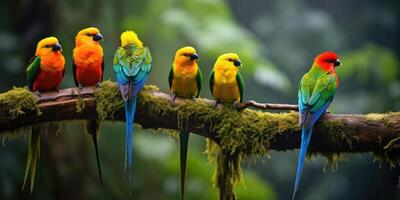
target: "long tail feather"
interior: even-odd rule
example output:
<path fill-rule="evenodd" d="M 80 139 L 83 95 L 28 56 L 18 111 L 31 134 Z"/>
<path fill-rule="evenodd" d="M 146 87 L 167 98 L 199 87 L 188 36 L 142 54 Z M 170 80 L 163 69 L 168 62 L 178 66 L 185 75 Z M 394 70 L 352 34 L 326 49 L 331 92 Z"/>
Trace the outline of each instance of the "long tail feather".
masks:
<path fill-rule="evenodd" d="M 35 177 L 37 160 L 39 159 L 40 155 L 40 127 L 35 125 L 33 126 L 32 127 L 32 131 L 29 144 L 28 151 L 27 162 L 25 170 L 24 182 L 23 185 L 22 190 L 24 190 L 29 173 L 30 171 L 30 192 L 32 193 L 33 190 Z"/>
<path fill-rule="evenodd" d="M 299 156 L 298 165 L 295 182 L 294 190 L 292 198 L 292 200 L 296 199 L 295 198 L 295 196 L 299 186 L 302 172 L 304 164 L 305 156 L 306 158 L 307 149 L 309 144 L 313 129 L 313 127 L 309 128 L 303 128 L 302 131 L 302 138 L 300 151 Z"/>
<path fill-rule="evenodd" d="M 98 145 L 97 140 L 99 125 L 98 121 L 96 120 L 88 120 L 86 126 L 88 134 L 90 134 L 91 135 L 95 150 L 96 156 L 97 165 L 99 177 L 101 185 L 102 187 L 103 185 L 103 180 L 102 176 L 100 160 L 99 155 Z"/>
<path fill-rule="evenodd" d="M 183 131 L 181 131 L 179 135 L 180 143 L 180 199 L 183 200 L 184 198 L 185 179 L 186 171 L 187 153 L 188 148 L 189 132 Z"/>
<path fill-rule="evenodd" d="M 128 173 L 128 177 L 130 196 L 130 200 L 131 198 L 132 174 L 131 169 L 132 163 L 133 139 L 132 141 L 133 133 L 134 117 L 136 109 L 136 101 L 137 97 L 135 96 L 125 101 L 125 107 L 126 127 L 126 137 L 125 158 L 125 169 Z"/>

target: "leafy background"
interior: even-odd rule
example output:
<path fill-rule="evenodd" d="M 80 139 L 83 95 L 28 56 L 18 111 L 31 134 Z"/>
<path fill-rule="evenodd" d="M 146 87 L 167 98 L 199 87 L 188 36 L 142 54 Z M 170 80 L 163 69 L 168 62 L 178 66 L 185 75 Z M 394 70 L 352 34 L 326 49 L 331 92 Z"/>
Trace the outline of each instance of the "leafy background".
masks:
<path fill-rule="evenodd" d="M 359 113 L 396 111 L 400 109 L 400 76 L 399 71 L 400 41 L 400 2 L 396 0 L 358 0 L 340 1 L 318 0 L 245 0 L 167 0 L 163 1 L 155 0 L 52 0 L 10 0 L 0 2 L 0 91 L 6 91 L 13 86 L 25 86 L 25 69 L 38 41 L 44 37 L 52 35 L 59 37 L 67 63 L 67 71 L 61 87 L 73 87 L 71 56 L 75 35 L 80 29 L 90 26 L 97 26 L 105 37 L 104 43 L 106 70 L 104 79 L 113 79 L 112 66 L 112 56 L 119 43 L 119 32 L 129 29 L 135 30 L 150 49 L 154 58 L 153 69 L 149 82 L 160 87 L 162 91 L 168 91 L 167 76 L 175 50 L 184 45 L 194 45 L 201 56 L 200 64 L 206 78 L 218 54 L 229 52 L 238 52 L 244 64 L 242 71 L 246 81 L 245 99 L 253 99 L 263 102 L 295 103 L 298 83 L 311 64 L 313 57 L 321 51 L 332 50 L 338 52 L 344 66 L 337 69 L 342 83 L 330 111 L 337 113 Z M 78 122 L 62 123 L 62 134 L 49 133 L 45 136 L 34 193 L 30 195 L 21 191 L 28 137 L 5 139 L 0 150 L 0 199 L 126 199 L 128 194 L 127 181 L 123 179 L 123 123 L 103 122 L 99 141 L 102 164 L 106 183 L 102 189 L 98 182 L 93 148 L 89 136 L 83 134 Z M 325 158 L 318 156 L 306 163 L 298 199 L 400 199 L 400 193 L 397 187 L 400 171 L 373 159 L 371 154 L 346 155 L 347 160 L 340 163 L 337 171 L 324 170 Z M 134 199 L 179 199 L 179 152 L 177 139 L 151 130 L 138 130 L 134 137 Z M 245 185 L 239 185 L 236 189 L 239 199 L 290 199 L 296 169 L 297 151 L 283 152 L 271 151 L 268 157 L 255 158 L 255 163 L 245 162 Z M 218 191 L 211 188 L 210 179 L 213 169 L 203 152 L 205 145 L 204 139 L 193 135 L 190 140 L 190 145 L 187 178 L 187 199 L 217 199 Z M 206 79 L 201 96 L 210 97 Z"/>

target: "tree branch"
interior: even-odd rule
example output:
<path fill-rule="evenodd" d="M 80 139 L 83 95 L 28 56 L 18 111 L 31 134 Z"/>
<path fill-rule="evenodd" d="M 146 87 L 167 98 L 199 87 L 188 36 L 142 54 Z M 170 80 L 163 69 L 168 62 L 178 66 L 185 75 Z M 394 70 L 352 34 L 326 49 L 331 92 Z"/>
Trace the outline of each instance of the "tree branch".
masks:
<path fill-rule="evenodd" d="M 150 128 L 157 129 L 162 128 L 178 130 L 183 129 L 210 139 L 220 144 L 222 148 L 239 149 L 244 153 L 253 154 L 263 154 L 269 149 L 283 151 L 298 148 L 300 143 L 300 130 L 298 126 L 297 112 L 271 113 L 248 109 L 244 109 L 251 107 L 259 109 L 297 110 L 297 105 L 275 104 L 262 104 L 252 101 L 237 104 L 236 109 L 230 105 L 220 105 L 215 109 L 213 100 L 203 99 L 194 100 L 178 98 L 173 103 L 170 95 L 159 91 L 153 86 L 147 86 L 142 90 L 136 115 L 135 122 L 141 124 L 143 128 Z M 8 95 L 19 102 L 21 97 L 13 95 L 13 90 L 0 95 L 0 136 L 6 132 L 37 123 L 67 120 L 99 119 L 124 121 L 124 115 L 123 102 L 114 83 L 110 82 L 94 92 L 94 88 L 85 88 L 80 92 L 75 88 L 63 89 L 56 92 L 43 93 L 36 103 L 40 113 L 33 109 L 28 109 L 22 106 L 16 115 L 10 115 L 11 111 L 15 112 L 15 107 L 9 103 Z M 385 152 L 389 151 L 398 153 L 400 130 L 400 113 L 395 113 L 362 115 L 352 114 L 326 114 L 316 126 L 309 149 L 311 152 L 328 153 L 353 152 Z M 103 107 L 115 104 L 116 108 L 114 113 Z M 77 103 L 84 103 L 83 109 L 77 113 Z M 99 113 L 101 109 L 106 109 L 106 114 Z M 105 93 L 106 89 L 109 93 Z"/>

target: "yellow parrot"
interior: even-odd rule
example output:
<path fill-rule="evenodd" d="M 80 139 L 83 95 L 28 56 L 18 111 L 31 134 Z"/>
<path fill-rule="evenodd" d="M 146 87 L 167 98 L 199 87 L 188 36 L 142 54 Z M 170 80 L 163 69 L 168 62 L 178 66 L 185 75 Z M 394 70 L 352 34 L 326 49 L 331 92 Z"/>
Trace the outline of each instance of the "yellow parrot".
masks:
<path fill-rule="evenodd" d="M 202 78 L 202 74 L 198 65 L 197 60 L 199 57 L 194 48 L 190 46 L 185 47 L 181 48 L 176 52 L 173 64 L 169 74 L 169 83 L 170 89 L 173 94 L 173 100 L 175 100 L 175 97 L 194 98 L 198 97 L 201 89 Z M 189 135 L 189 131 L 181 130 L 179 135 L 180 141 L 180 164 L 181 172 L 180 170 L 181 184 L 181 199 L 184 199 L 184 191 L 185 177 L 187 154 Z"/>
<path fill-rule="evenodd" d="M 234 53 L 225 53 L 227 54 L 220 55 L 217 59 L 215 63 L 214 67 L 210 75 L 210 89 L 213 96 L 216 101 L 216 106 L 220 102 L 227 103 L 242 102 L 243 97 L 244 83 L 242 76 L 239 72 L 239 68 L 242 64 L 240 60 L 238 55 Z"/>

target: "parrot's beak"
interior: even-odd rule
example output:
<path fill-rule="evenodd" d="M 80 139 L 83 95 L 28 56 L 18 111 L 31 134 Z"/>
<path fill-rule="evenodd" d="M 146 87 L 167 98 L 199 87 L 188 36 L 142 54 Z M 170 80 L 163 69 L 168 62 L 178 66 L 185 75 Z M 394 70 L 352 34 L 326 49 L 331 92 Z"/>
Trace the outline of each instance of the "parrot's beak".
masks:
<path fill-rule="evenodd" d="M 191 60 L 195 60 L 199 59 L 199 58 L 198 54 L 195 53 L 191 55 L 190 58 Z"/>
<path fill-rule="evenodd" d="M 341 61 L 338 59 L 337 59 L 334 64 L 335 67 L 340 66 L 342 65 Z"/>
<path fill-rule="evenodd" d="M 239 59 L 234 61 L 234 65 L 238 67 L 242 65 L 240 64 L 242 64 L 240 60 Z"/>
<path fill-rule="evenodd" d="M 95 35 L 94 34 L 93 39 L 95 41 L 99 41 L 103 39 L 103 36 L 99 33 Z"/>
<path fill-rule="evenodd" d="M 52 51 L 56 51 L 54 52 L 59 51 L 62 49 L 61 45 L 57 43 L 58 44 L 56 44 L 52 47 Z"/>

